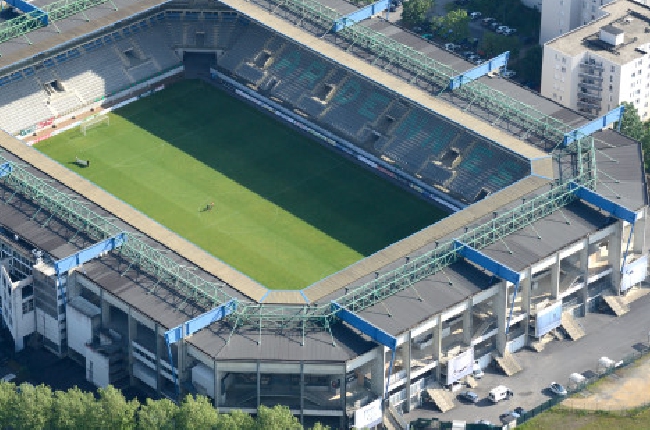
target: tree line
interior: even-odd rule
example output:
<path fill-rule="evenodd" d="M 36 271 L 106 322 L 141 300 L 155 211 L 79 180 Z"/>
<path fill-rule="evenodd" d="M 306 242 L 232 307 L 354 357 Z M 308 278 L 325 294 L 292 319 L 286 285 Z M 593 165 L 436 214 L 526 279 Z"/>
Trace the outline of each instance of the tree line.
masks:
<path fill-rule="evenodd" d="M 286 406 L 267 407 L 259 406 L 256 418 L 241 411 L 234 411 L 227 413 L 219 413 L 212 405 L 208 397 L 187 395 L 179 405 L 167 399 L 156 400 L 148 399 L 143 404 L 136 400 L 126 400 L 121 391 L 111 386 L 99 389 L 97 396 L 89 392 L 84 392 L 76 387 L 66 391 L 53 391 L 50 387 L 43 385 L 22 384 L 18 386 L 12 383 L 0 382 L 0 428 L 20 430 L 54 429 L 61 430 L 70 429 L 105 430 L 197 430 L 201 429 L 256 430 L 278 429 L 289 430 L 303 430 L 304 428 Z M 329 427 L 317 423 L 311 430 L 329 430 Z"/>

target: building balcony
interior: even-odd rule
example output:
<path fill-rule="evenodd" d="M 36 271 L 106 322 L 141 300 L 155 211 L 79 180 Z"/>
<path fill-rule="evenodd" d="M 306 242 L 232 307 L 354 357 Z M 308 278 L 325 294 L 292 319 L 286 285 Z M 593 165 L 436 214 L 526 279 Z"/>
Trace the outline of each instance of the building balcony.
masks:
<path fill-rule="evenodd" d="M 588 102 L 599 102 L 596 104 L 600 105 L 600 101 L 602 101 L 602 96 L 601 98 L 600 94 L 596 94 L 592 93 L 579 91 L 578 96 L 579 100 L 584 100 Z"/>
<path fill-rule="evenodd" d="M 600 110 L 600 105 L 586 100 L 578 100 L 577 102 L 577 106 L 581 108 L 587 109 L 591 111 L 592 110 L 596 110 L 596 111 Z"/>
<path fill-rule="evenodd" d="M 583 69 L 587 69 L 594 70 L 602 72 L 604 69 L 602 65 L 602 63 L 598 63 L 594 61 L 585 61 L 587 62 L 580 63 L 580 68 Z"/>
<path fill-rule="evenodd" d="M 598 82 L 602 82 L 603 78 L 601 73 L 589 73 L 585 71 L 581 71 L 577 74 L 581 77 L 584 78 Z"/>
<path fill-rule="evenodd" d="M 589 89 L 587 90 L 592 90 L 600 92 L 602 91 L 602 87 L 601 86 L 597 84 L 592 82 L 583 81 L 579 83 L 579 87 Z"/>

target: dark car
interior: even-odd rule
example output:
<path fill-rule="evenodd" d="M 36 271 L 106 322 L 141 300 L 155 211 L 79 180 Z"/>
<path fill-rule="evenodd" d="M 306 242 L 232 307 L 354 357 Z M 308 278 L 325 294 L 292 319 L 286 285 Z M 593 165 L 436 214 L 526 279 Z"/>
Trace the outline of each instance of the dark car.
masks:
<path fill-rule="evenodd" d="M 527 412 L 523 407 L 519 406 L 514 409 L 514 412 L 521 416 L 526 414 Z"/>
<path fill-rule="evenodd" d="M 479 401 L 479 397 L 475 392 L 471 391 L 464 391 L 459 394 L 459 398 L 468 402 L 472 403 L 476 403 Z"/>

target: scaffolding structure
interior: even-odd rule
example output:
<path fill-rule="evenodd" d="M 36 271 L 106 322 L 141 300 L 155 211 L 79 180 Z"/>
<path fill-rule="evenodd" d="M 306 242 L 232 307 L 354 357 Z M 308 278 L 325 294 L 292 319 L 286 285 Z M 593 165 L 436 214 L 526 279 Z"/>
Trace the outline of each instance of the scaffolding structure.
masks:
<path fill-rule="evenodd" d="M 131 268 L 140 270 L 158 280 L 152 288 L 165 288 L 173 291 L 203 309 L 212 309 L 232 300 L 237 303 L 237 309 L 227 318 L 233 326 L 233 332 L 239 327 L 255 328 L 261 330 L 283 331 L 297 330 L 305 333 L 314 330 L 330 330 L 336 314 L 329 304 L 293 305 L 268 305 L 236 298 L 224 291 L 225 283 L 208 281 L 176 262 L 162 251 L 146 243 L 136 234 L 128 233 L 128 240 L 120 247 L 115 250 L 129 262 L 128 272 Z M 123 230 L 106 217 L 97 213 L 69 194 L 59 190 L 46 181 L 29 172 L 22 166 L 0 156 L 0 165 L 9 166 L 0 180 L 14 193 L 6 199 L 10 201 L 17 193 L 36 205 L 47 215 L 43 227 L 54 217 L 75 229 L 98 241 L 120 234 Z M 354 313 L 366 309 L 432 275 L 457 261 L 460 256 L 453 240 L 442 244 L 395 269 L 385 273 L 375 279 L 349 291 L 335 302 Z M 569 181 L 557 181 L 550 190 L 464 233 L 456 239 L 476 249 L 481 249 L 510 234 L 523 228 L 565 206 L 576 198 Z M 571 178 L 574 182 L 589 188 L 593 187 L 593 180 L 589 175 Z"/>
<path fill-rule="evenodd" d="M 84 11 L 108 2 L 117 10 L 116 6 L 112 0 L 60 0 L 43 7 L 42 10 L 48 19 L 43 19 L 43 13 L 39 11 L 26 13 L 12 19 L 0 23 L 0 44 L 17 37 L 24 36 L 31 45 L 31 41 L 26 37 L 28 33 L 48 25 L 48 22 L 52 23 L 56 28 L 58 32 L 60 32 L 55 22 L 65 19 L 77 14 L 81 13 L 86 21 L 90 21 Z"/>

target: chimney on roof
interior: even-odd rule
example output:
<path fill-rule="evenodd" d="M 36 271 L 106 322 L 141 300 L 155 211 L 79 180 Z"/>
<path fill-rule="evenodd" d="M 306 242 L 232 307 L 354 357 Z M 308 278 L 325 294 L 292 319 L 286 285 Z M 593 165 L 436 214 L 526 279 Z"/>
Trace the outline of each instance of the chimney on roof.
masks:
<path fill-rule="evenodd" d="M 607 25 L 600 28 L 600 40 L 613 46 L 617 46 L 623 44 L 624 40 L 624 31 L 612 25 Z"/>

